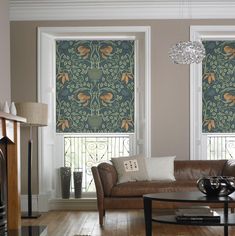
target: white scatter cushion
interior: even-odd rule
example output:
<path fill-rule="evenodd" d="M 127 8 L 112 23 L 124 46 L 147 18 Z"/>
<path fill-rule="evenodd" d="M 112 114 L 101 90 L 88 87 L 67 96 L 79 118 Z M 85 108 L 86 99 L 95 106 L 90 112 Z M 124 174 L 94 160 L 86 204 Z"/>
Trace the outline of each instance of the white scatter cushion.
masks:
<path fill-rule="evenodd" d="M 148 175 L 147 173 L 145 160 L 144 156 L 137 155 L 137 156 L 122 157 L 116 158 L 111 158 L 111 160 L 117 172 L 118 176 L 118 183 L 130 182 L 137 181 L 141 181 L 148 180 Z"/>
<path fill-rule="evenodd" d="M 149 180 L 160 180 L 175 181 L 174 172 L 174 162 L 175 156 L 169 156 L 164 157 L 156 157 L 146 158 L 146 165 L 148 176 L 149 176 Z"/>

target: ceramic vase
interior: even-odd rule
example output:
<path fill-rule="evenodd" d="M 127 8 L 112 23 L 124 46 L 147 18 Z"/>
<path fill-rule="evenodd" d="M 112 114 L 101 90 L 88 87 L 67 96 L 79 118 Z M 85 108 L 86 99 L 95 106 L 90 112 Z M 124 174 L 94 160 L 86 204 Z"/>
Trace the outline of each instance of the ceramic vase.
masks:
<path fill-rule="evenodd" d="M 71 168 L 69 167 L 61 167 L 60 169 L 61 185 L 61 189 L 62 197 L 63 199 L 67 199 L 70 198 L 70 190 L 71 174 Z"/>
<path fill-rule="evenodd" d="M 17 112 L 16 107 L 14 102 L 12 102 L 10 108 L 10 113 L 13 115 L 17 115 Z"/>
<path fill-rule="evenodd" d="M 81 198 L 82 190 L 82 172 L 80 171 L 75 171 L 74 173 L 73 171 L 74 187 L 74 197 L 77 198 Z"/>
<path fill-rule="evenodd" d="M 8 113 L 10 113 L 10 111 L 7 101 L 5 101 L 3 108 L 3 112 Z"/>

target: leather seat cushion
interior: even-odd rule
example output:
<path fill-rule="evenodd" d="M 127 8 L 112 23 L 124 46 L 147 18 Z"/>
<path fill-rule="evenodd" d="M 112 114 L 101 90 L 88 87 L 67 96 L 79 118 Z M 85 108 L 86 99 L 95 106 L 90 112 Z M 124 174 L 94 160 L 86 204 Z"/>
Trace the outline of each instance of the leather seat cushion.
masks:
<path fill-rule="evenodd" d="M 196 191 L 198 190 L 196 182 L 196 180 L 184 181 L 179 180 L 177 181 L 172 182 L 162 181 L 143 181 L 129 182 L 118 184 L 113 187 L 111 191 L 111 195 L 109 196 L 116 197 L 140 197 L 145 194 L 163 192 L 187 191 Z"/>

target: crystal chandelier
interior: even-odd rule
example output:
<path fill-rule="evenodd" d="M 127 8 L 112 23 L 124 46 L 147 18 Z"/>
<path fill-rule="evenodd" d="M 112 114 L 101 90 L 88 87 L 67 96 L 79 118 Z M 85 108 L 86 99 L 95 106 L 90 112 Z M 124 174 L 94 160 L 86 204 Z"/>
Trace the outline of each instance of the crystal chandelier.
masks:
<path fill-rule="evenodd" d="M 186 42 L 180 42 L 171 47 L 170 52 L 169 50 L 169 55 L 172 60 L 175 64 L 182 64 L 201 63 L 205 56 L 205 50 L 204 46 L 201 42 L 197 41 L 188 41 Z"/>

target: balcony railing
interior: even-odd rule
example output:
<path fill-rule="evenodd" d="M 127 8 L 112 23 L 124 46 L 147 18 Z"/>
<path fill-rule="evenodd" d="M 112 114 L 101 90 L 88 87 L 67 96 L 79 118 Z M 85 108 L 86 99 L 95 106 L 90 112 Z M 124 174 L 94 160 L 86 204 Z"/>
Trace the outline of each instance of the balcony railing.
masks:
<path fill-rule="evenodd" d="M 235 159 L 235 136 L 219 135 L 208 135 L 207 138 L 207 158 L 208 160 L 227 159 Z"/>
<path fill-rule="evenodd" d="M 130 135 L 123 135 L 107 136 L 99 135 L 95 136 L 64 136 L 64 150 L 65 166 L 70 167 L 72 172 L 78 170 L 83 172 L 82 192 L 95 192 L 95 188 L 93 179 L 91 171 L 91 166 L 96 166 L 100 163 L 106 161 L 111 160 L 112 157 L 125 156 L 129 156 L 130 150 Z M 73 178 L 71 184 L 71 191 L 73 191 Z"/>

